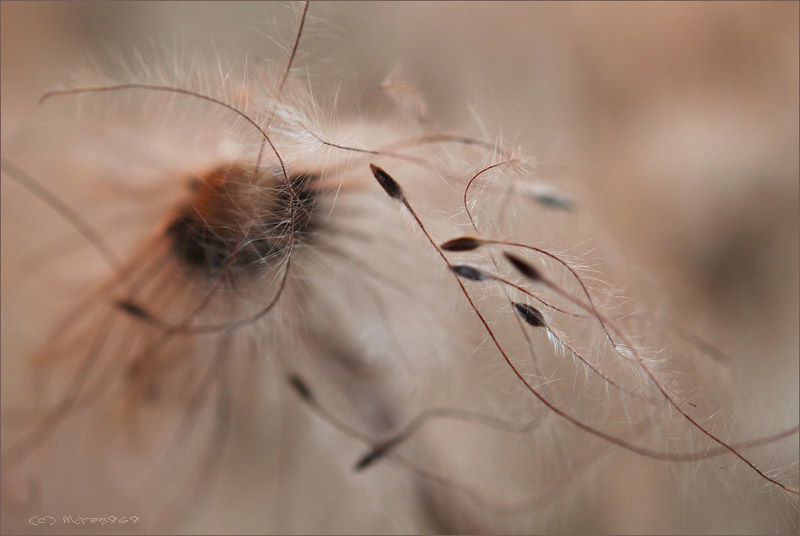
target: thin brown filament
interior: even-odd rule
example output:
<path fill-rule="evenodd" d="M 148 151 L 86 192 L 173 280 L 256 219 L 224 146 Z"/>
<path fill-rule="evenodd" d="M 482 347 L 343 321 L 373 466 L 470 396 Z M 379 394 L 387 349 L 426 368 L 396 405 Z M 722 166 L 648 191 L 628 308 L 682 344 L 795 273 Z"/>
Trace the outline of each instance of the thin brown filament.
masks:
<path fill-rule="evenodd" d="M 505 165 L 517 162 L 516 160 L 509 159 L 485 167 L 474 174 L 465 187 L 463 195 L 463 206 L 471 224 L 476 234 L 480 234 L 476 224 L 469 208 L 467 199 L 470 187 L 478 177 L 487 172 Z M 532 341 L 527 330 L 518 316 L 514 315 L 516 323 L 524 338 L 531 357 L 535 372 L 540 375 L 540 369 Z M 499 266 L 493 253 L 490 253 L 490 258 L 495 268 L 499 270 Z M 506 297 L 509 305 L 512 305 L 511 297 L 506 292 Z"/>
<path fill-rule="evenodd" d="M 589 361 L 574 348 L 561 336 L 549 326 L 544 327 L 551 333 L 556 340 L 566 348 L 573 355 L 595 374 L 611 386 L 624 393 L 634 397 L 639 398 L 653 404 L 654 400 L 642 394 L 631 390 L 621 385 L 599 369 Z M 504 284 L 538 301 L 548 307 L 571 316 L 580 316 L 578 315 L 572 315 L 568 312 L 550 304 L 536 295 L 524 288 L 514 283 L 494 274 L 487 274 L 488 278 Z M 586 318 L 595 318 L 590 315 L 586 315 Z"/>
<path fill-rule="evenodd" d="M 269 116 L 266 122 L 267 126 L 265 130 L 270 131 L 275 114 L 276 107 L 281 98 L 286 81 L 287 82 L 301 38 L 310 2 L 306 1 L 301 15 L 298 28 L 295 34 L 291 53 L 286 66 L 273 103 L 271 103 Z M 265 147 L 266 139 L 261 141 L 258 157 L 256 163 L 256 170 L 260 165 Z"/>
<path fill-rule="evenodd" d="M 213 297 L 220 288 L 221 283 L 228 269 L 233 265 L 240 250 L 245 242 L 245 238 L 241 239 L 236 245 L 227 262 L 215 277 L 209 290 L 198 305 L 182 320 L 176 324 L 172 324 L 155 316 L 152 312 L 146 310 L 146 320 L 158 326 L 163 329 L 164 335 L 210 333 L 229 330 L 234 331 L 251 324 L 255 322 L 270 312 L 277 303 L 283 292 L 289 273 L 289 265 L 294 233 L 290 233 L 289 251 L 286 256 L 285 267 L 282 273 L 277 291 L 262 309 L 253 315 L 229 323 L 191 326 L 191 322 L 209 306 Z"/>
<path fill-rule="evenodd" d="M 298 48 L 298 47 L 303 30 L 310 2 L 305 0 L 298 28 L 296 32 L 290 56 L 289 58 L 278 89 L 278 98 L 280 98 L 290 73 Z"/>
<path fill-rule="evenodd" d="M 198 92 L 181 88 L 161 85 L 131 83 L 108 86 L 102 86 L 78 88 L 51 91 L 44 94 L 39 101 L 39 105 L 54 96 L 117 91 L 138 89 L 145 90 L 169 92 L 188 96 L 216 104 L 235 113 L 247 122 L 260 133 L 266 143 L 270 146 L 278 161 L 284 178 L 289 188 L 292 197 L 290 217 L 292 230 L 294 230 L 295 218 L 294 212 L 295 208 L 296 193 L 287 172 L 284 160 L 266 131 L 254 120 L 248 115 L 236 107 L 221 100 Z M 289 243 L 287 255 L 291 256 L 291 251 L 294 241 L 292 236 Z M 262 142 L 262 148 L 259 152 L 257 167 L 260 163 L 263 146 Z"/>
<path fill-rule="evenodd" d="M 110 246 L 88 221 L 83 218 L 80 214 L 52 192 L 15 164 L 3 157 L 0 161 L 0 165 L 6 171 L 7 175 L 23 186 L 36 197 L 45 203 L 64 219 L 89 241 L 113 271 L 117 269 L 121 262 L 119 258 Z"/>
<path fill-rule="evenodd" d="M 70 411 L 76 412 L 91 406 L 93 402 L 100 398 L 111 385 L 110 379 L 113 369 L 124 365 L 124 360 L 120 359 L 110 360 L 104 371 L 99 374 L 94 384 L 88 387 L 81 399 L 82 384 L 77 376 L 83 371 L 87 371 L 91 364 L 85 363 L 74 373 L 71 386 L 66 389 L 57 406 L 69 406 L 69 411 L 62 413 L 63 417 L 54 421 L 49 425 L 55 427 L 62 419 L 67 417 Z M 139 281 L 148 278 L 154 268 L 158 270 L 163 265 L 159 262 L 155 262 L 152 266 L 148 267 L 140 274 Z M 9 416 L 4 412 L 3 417 L 4 422 L 11 416 L 13 426 L 18 421 L 29 421 L 31 417 L 14 414 Z M 156 298 L 163 297 L 164 293 L 160 292 L 162 284 L 168 280 L 164 280 L 161 284 L 157 286 L 154 293 Z M 46 412 L 53 410 L 32 408 L 25 413 L 36 414 L 42 411 Z M 134 323 L 128 327 L 128 334 L 133 333 Z M 124 346 L 123 350 L 133 348 L 133 344 Z M 129 340 L 127 334 L 121 340 Z M 138 285 L 133 283 L 132 288 Z"/>
<path fill-rule="evenodd" d="M 367 155 L 380 156 L 388 157 L 406 161 L 419 165 L 428 169 L 432 169 L 432 165 L 423 159 L 401 154 L 371 149 L 367 149 L 343 145 L 332 142 L 325 139 L 310 129 L 299 120 L 293 120 L 302 128 L 320 143 L 325 146 L 345 151 L 359 153 Z"/>
<path fill-rule="evenodd" d="M 494 332 L 483 315 L 474 303 L 464 284 L 458 276 L 452 274 L 467 299 L 470 306 L 476 314 L 496 347 L 512 371 L 528 390 L 547 407 L 559 416 L 580 429 L 627 450 L 653 459 L 672 460 L 673 454 L 652 450 L 634 445 L 586 424 L 560 409 L 537 391 L 524 377 L 499 343 Z M 664 389 L 644 362 L 639 358 L 640 365 L 669 403 L 685 418 L 703 433 L 739 458 L 763 478 L 784 490 L 795 495 L 800 495 L 798 491 L 790 488 L 765 474 L 735 449 L 704 428 L 682 409 Z M 409 212 L 425 236 L 448 267 L 452 266 L 441 249 L 431 236 L 405 195 L 401 194 L 400 201 Z M 555 256 L 543 251 L 548 256 Z"/>
<path fill-rule="evenodd" d="M 115 355 L 115 359 L 108 360 L 107 364 L 103 371 L 99 374 L 94 384 L 87 387 L 81 399 L 77 400 L 72 410 L 77 412 L 89 408 L 101 398 L 111 388 L 113 375 L 128 364 L 121 358 L 121 354 Z M 170 283 L 169 277 L 162 280 L 159 284 L 155 286 L 152 292 L 154 302 L 158 304 L 161 300 L 165 300 L 170 296 L 164 291 L 166 286 Z M 122 350 L 131 349 L 135 348 L 137 336 L 124 334 L 120 339 L 127 342 Z M 128 330 L 128 333 L 133 333 L 135 327 L 142 327 L 133 322 Z M 142 328 L 141 335 L 145 335 L 145 330 Z"/>
<path fill-rule="evenodd" d="M 730 356 L 712 344 L 695 333 L 679 326 L 673 322 L 659 316 L 643 312 L 635 312 L 614 317 L 607 317 L 616 320 L 624 320 L 630 318 L 642 318 L 672 332 L 712 359 L 723 364 L 730 361 Z M 484 239 L 477 239 L 469 237 L 463 237 L 449 241 L 455 249 L 442 248 L 451 251 L 467 251 L 478 248 L 482 244 L 507 244 L 506 242 Z M 590 311 L 589 314 L 571 311 L 558 306 L 529 291 L 517 288 L 546 307 L 571 317 L 596 319 L 596 315 Z M 586 303 L 573 296 L 563 292 L 559 295 L 566 297 L 570 302 L 579 306 L 585 311 L 590 309 Z M 492 278 L 507 284 L 512 284 L 508 281 L 497 276 L 491 276 Z M 542 281 L 543 279 L 539 273 L 537 281 Z M 543 281 L 555 286 L 556 285 L 548 280 Z"/>
<path fill-rule="evenodd" d="M 514 423 L 489 415 L 454 407 L 436 407 L 426 409 L 421 412 L 399 432 L 391 436 L 374 448 L 372 452 L 379 453 L 381 457 L 410 439 L 430 420 L 435 419 L 453 420 L 472 423 L 512 433 L 527 433 L 534 429 L 541 422 L 539 417 L 524 423 Z"/>
<path fill-rule="evenodd" d="M 468 194 L 472 185 L 480 176 L 489 171 L 505 165 L 516 163 L 516 160 L 506 160 L 485 167 L 476 173 L 467 183 L 464 189 L 463 196 L 463 205 L 470 222 L 476 233 L 479 233 L 472 214 L 468 205 Z"/>
<path fill-rule="evenodd" d="M 284 161 L 268 134 L 249 116 L 237 108 L 219 99 L 186 89 L 167 86 L 144 84 L 119 84 L 121 85 L 77 88 L 66 90 L 57 90 L 46 93 L 39 99 L 39 105 L 54 96 L 116 91 L 136 89 L 177 93 L 213 103 L 228 109 L 241 117 L 256 129 L 270 146 L 280 165 L 282 173 L 290 192 L 290 227 L 291 231 L 286 256 L 286 270 L 275 297 L 261 311 L 249 317 L 223 325 L 197 326 L 188 332 L 193 333 L 220 331 L 230 328 L 234 330 L 252 323 L 266 315 L 274 306 L 282 294 L 288 272 L 295 239 L 295 226 L 296 222 L 295 213 L 297 196 L 292 183 L 288 176 Z"/>
<path fill-rule="evenodd" d="M 115 371 L 126 365 L 124 357 L 126 351 L 135 348 L 133 331 L 138 326 L 134 323 L 129 325 L 127 331 L 120 340 L 125 341 L 119 351 L 115 355 L 116 359 L 110 360 L 98 376 L 94 383 L 84 390 L 83 387 L 89 376 L 89 371 L 104 346 L 105 338 L 111 330 L 110 325 L 105 333 L 102 328 L 97 334 L 103 334 L 102 338 L 91 343 L 89 352 L 82 363 L 73 375 L 69 385 L 56 405 L 48 410 L 33 430 L 26 436 L 19 440 L 20 449 L 25 446 L 27 441 L 28 451 L 20 451 L 17 458 L 11 457 L 10 463 L 16 463 L 34 452 L 55 430 L 67 417 L 90 407 L 105 394 L 112 384 L 111 380 Z M 160 288 L 156 287 L 154 291 L 156 298 L 164 296 L 164 293 L 159 292 Z M 4 455 L 6 459 L 10 456 L 7 451 Z M 109 316 L 106 321 L 110 321 L 114 317 Z M 14 445 L 8 449 L 13 452 Z"/>
<path fill-rule="evenodd" d="M 57 96 L 119 91 L 141 89 L 139 90 L 159 91 L 180 94 L 206 101 L 223 107 L 233 112 L 242 118 L 257 130 L 272 149 L 280 165 L 284 178 L 288 183 L 289 179 L 283 159 L 265 130 L 260 127 L 250 116 L 237 108 L 221 100 L 190 90 L 176 87 L 150 84 L 131 83 L 115 85 L 87 87 L 62 90 L 56 90 L 45 93 L 39 100 L 39 105 L 52 97 Z"/>
<path fill-rule="evenodd" d="M 105 299 L 115 288 L 123 284 L 127 278 L 135 273 L 135 269 L 140 267 L 133 263 L 129 263 L 115 272 L 112 278 L 105 282 L 82 300 L 60 319 L 56 325 L 50 332 L 44 344 L 45 349 L 50 347 L 57 342 L 60 337 L 77 322 L 86 316 L 89 308 L 97 301 Z M 34 361 L 41 362 L 52 358 L 52 351 L 40 356 L 35 356 Z M 146 274 L 148 267 L 146 263 L 142 275 Z M 59 358 L 66 354 L 66 352 L 59 352 L 63 355 L 56 355 L 55 358 Z M 146 251 L 146 247 L 141 250 Z"/>
<path fill-rule="evenodd" d="M 670 405 L 678 411 L 680 415 L 701 432 L 736 456 L 762 477 L 785 490 L 796 495 L 800 495 L 798 491 L 784 485 L 765 474 L 751 462 L 735 449 L 719 438 L 700 424 L 680 406 L 661 383 L 639 354 L 634 345 L 630 343 L 624 333 L 613 325 L 609 323 L 612 329 L 634 356 L 636 362 Z M 591 295 L 575 272 L 563 261 L 556 256 L 539 248 L 522 244 L 507 242 L 504 244 L 530 249 L 537 251 L 557 260 L 563 265 L 567 266 L 572 274 L 578 279 L 587 296 L 592 312 L 602 326 L 614 349 L 618 348 L 606 327 L 606 320 L 597 312 L 591 299 Z M 570 299 L 585 309 L 585 304 L 573 298 L 554 284 L 542 279 L 547 284 L 561 295 Z M 493 243 L 493 241 L 484 241 L 488 243 Z"/>
<path fill-rule="evenodd" d="M 418 136 L 407 140 L 402 140 L 384 147 L 383 150 L 390 150 L 440 143 L 453 143 L 476 146 L 495 152 L 499 152 L 502 157 L 507 159 L 511 159 L 511 153 L 494 144 L 482 140 L 459 134 L 441 133 L 443 134 L 430 134 Z"/>
<path fill-rule="evenodd" d="M 504 158 L 510 158 L 510 153 L 497 147 L 485 141 L 458 134 L 445 134 L 423 135 L 385 145 L 375 150 L 345 146 L 326 140 L 299 121 L 295 120 L 297 124 L 323 145 L 349 152 L 363 153 L 365 157 L 370 155 L 383 156 L 409 161 L 431 170 L 436 169 L 433 165 L 422 159 L 410 159 L 406 156 L 393 152 L 393 149 L 422 146 L 434 143 L 451 143 L 473 145 L 493 151 L 499 151 Z M 358 161 L 346 164 L 344 168 L 336 172 L 324 174 L 329 179 L 358 165 Z"/>
<path fill-rule="evenodd" d="M 524 423 L 514 423 L 488 415 L 459 408 L 443 407 L 437 407 L 424 410 L 399 432 L 383 442 L 376 449 L 384 453 L 407 441 L 428 421 L 432 419 L 447 419 L 473 423 L 510 433 L 521 434 L 527 433 L 534 429 L 541 422 L 539 417 Z M 737 443 L 731 445 L 738 449 L 747 449 L 777 442 L 800 432 L 800 425 L 756 440 Z M 729 452 L 723 447 L 715 447 L 706 450 L 671 454 L 676 458 L 670 461 L 683 462 L 697 461 L 718 456 Z"/>
<path fill-rule="evenodd" d="M 433 481 L 459 492 L 479 504 L 485 505 L 498 513 L 519 511 L 524 505 L 512 505 L 500 504 L 490 501 L 471 488 L 465 485 L 446 478 L 436 473 L 426 470 L 415 462 L 393 451 L 386 452 L 386 457 L 415 474 L 428 480 Z M 368 435 L 353 427 L 329 412 L 312 397 L 301 396 L 302 399 L 311 410 L 322 420 L 343 434 L 364 443 L 373 450 L 381 448 L 380 444 Z"/>
<path fill-rule="evenodd" d="M 590 292 L 576 270 L 565 261 L 558 256 L 546 250 L 533 246 L 512 242 L 506 242 L 487 239 L 481 239 L 482 242 L 489 244 L 503 244 L 511 246 L 526 248 L 544 255 L 554 260 L 566 268 L 579 284 L 588 301 L 589 307 L 601 326 L 607 338 L 615 349 L 617 346 L 610 334 L 603 318 L 598 311 L 595 305 Z M 543 279 L 542 281 L 555 291 L 565 297 L 579 305 L 579 302 L 575 302 L 575 298 L 570 296 L 549 280 Z"/>

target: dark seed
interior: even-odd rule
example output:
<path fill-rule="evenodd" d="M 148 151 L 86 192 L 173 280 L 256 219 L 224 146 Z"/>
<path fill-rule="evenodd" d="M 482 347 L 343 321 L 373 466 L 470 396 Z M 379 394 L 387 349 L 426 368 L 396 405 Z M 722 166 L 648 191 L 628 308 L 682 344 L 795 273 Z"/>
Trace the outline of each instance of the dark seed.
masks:
<path fill-rule="evenodd" d="M 301 398 L 305 401 L 309 402 L 313 401 L 313 396 L 310 389 L 304 381 L 299 377 L 295 375 L 291 375 L 287 378 L 289 382 Z"/>
<path fill-rule="evenodd" d="M 441 245 L 441 249 L 448 251 L 471 251 L 481 246 L 483 242 L 478 239 L 470 237 L 461 237 L 459 238 L 453 239 L 446 242 Z"/>
<path fill-rule="evenodd" d="M 370 168 L 376 179 L 389 196 L 396 199 L 401 200 L 405 197 L 400 186 L 392 177 L 381 168 L 373 164 L 370 164 Z"/>
<path fill-rule="evenodd" d="M 451 265 L 451 270 L 459 276 L 469 280 L 478 281 L 482 281 L 487 279 L 488 277 L 485 273 L 471 266 L 467 265 Z"/>
<path fill-rule="evenodd" d="M 540 273 L 532 265 L 511 253 L 505 252 L 504 255 L 509 262 L 525 277 L 532 281 L 537 281 L 542 279 Z"/>
<path fill-rule="evenodd" d="M 514 302 L 513 305 L 516 312 L 525 322 L 534 327 L 545 327 L 546 325 L 543 315 L 540 311 L 530 305 L 517 302 Z"/>

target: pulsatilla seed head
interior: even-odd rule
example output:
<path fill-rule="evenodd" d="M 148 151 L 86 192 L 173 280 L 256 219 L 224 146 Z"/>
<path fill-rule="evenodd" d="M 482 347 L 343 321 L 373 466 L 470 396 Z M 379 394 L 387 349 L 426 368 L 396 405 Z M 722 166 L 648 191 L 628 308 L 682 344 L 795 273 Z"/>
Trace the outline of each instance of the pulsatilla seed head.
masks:
<path fill-rule="evenodd" d="M 216 168 L 192 182 L 192 196 L 179 210 L 165 232 L 172 240 L 172 252 L 186 266 L 209 275 L 225 268 L 233 272 L 258 272 L 264 265 L 280 258 L 288 246 L 292 237 L 297 241 L 308 238 L 318 225 L 315 217 L 316 193 L 309 184 L 317 178 L 309 173 L 289 176 L 289 184 L 284 178 L 253 167 L 230 163 Z"/>

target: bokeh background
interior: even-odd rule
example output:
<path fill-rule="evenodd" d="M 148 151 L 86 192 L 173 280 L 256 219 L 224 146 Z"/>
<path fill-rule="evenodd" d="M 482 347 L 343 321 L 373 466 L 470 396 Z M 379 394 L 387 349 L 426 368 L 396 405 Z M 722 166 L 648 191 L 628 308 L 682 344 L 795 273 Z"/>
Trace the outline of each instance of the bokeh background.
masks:
<path fill-rule="evenodd" d="M 537 176 L 577 195 L 579 207 L 597 226 L 598 243 L 628 272 L 634 290 L 681 324 L 702 333 L 736 357 L 735 389 L 750 394 L 748 407 L 756 414 L 769 410 L 776 423 L 791 426 L 798 422 L 798 283 L 799 213 L 798 4 L 794 2 L 573 2 L 314 2 L 296 66 L 309 72 L 318 98 L 327 105 L 335 101 L 338 116 L 380 114 L 387 104 L 378 87 L 390 70 L 401 65 L 429 101 L 427 120 L 432 127 L 506 139 L 538 160 Z M 290 4 L 219 2 L 2 2 L 2 133 L 4 141 L 54 112 L 35 105 L 41 93 L 63 84 L 90 59 L 114 72 L 110 51 L 128 57 L 158 41 L 218 56 L 220 61 L 283 62 L 298 12 Z M 3 183 L 3 286 L 8 288 L 6 261 L 36 233 L 36 226 L 19 207 L 21 196 Z"/>

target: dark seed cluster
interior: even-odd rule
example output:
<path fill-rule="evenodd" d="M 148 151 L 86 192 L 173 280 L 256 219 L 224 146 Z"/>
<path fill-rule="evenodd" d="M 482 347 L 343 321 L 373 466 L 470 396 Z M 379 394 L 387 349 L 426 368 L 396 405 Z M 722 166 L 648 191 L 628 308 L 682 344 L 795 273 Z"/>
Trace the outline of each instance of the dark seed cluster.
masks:
<path fill-rule="evenodd" d="M 312 174 L 289 175 L 289 183 L 281 176 L 267 176 L 260 170 L 234 164 L 219 167 L 193 183 L 193 194 L 189 201 L 181 207 L 165 233 L 172 239 L 172 252 L 186 267 L 212 275 L 224 269 L 233 273 L 256 273 L 266 265 L 281 258 L 291 243 L 307 240 L 317 228 L 315 216 L 318 196 L 313 184 L 319 178 Z"/>

